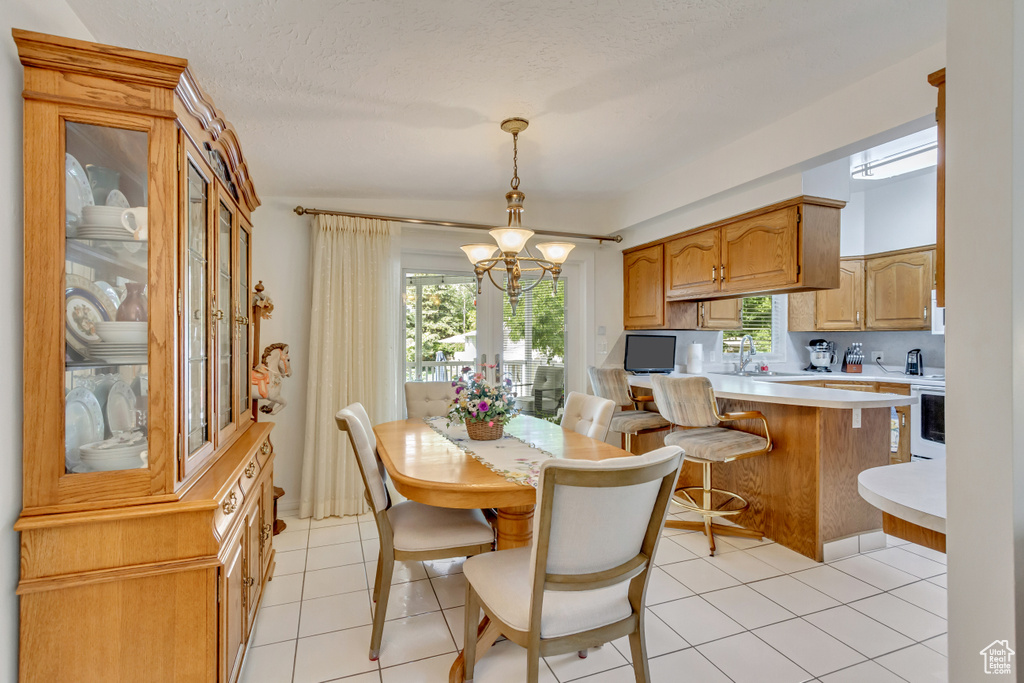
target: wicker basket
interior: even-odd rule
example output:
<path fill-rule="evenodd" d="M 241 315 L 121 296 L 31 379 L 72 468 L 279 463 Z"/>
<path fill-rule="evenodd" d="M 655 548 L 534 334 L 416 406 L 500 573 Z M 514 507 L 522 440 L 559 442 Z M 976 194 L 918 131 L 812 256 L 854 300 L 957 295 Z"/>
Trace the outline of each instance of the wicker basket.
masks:
<path fill-rule="evenodd" d="M 503 423 L 494 420 L 493 426 L 489 426 L 489 421 L 479 420 L 466 420 L 465 424 L 469 437 L 473 440 L 483 441 L 500 439 L 503 435 Z"/>

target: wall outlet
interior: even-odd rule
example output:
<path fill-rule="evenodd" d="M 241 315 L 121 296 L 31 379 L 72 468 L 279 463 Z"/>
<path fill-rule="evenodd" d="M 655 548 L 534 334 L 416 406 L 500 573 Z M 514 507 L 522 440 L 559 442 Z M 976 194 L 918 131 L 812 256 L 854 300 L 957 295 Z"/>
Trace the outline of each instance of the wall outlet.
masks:
<path fill-rule="evenodd" d="M 871 351 L 871 358 L 873 363 L 880 363 L 884 362 L 884 353 L 881 351 Z"/>

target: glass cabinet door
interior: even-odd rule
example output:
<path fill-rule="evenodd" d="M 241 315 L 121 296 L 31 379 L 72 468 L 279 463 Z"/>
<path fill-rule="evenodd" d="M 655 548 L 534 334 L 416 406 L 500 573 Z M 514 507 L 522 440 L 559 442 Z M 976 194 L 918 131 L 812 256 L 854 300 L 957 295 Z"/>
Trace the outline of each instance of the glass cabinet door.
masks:
<path fill-rule="evenodd" d="M 148 321 L 149 241 L 147 217 L 149 137 L 145 132 L 65 121 L 65 170 L 64 174 L 65 220 L 64 332 L 65 336 L 64 408 L 65 474 L 148 468 L 149 325 Z"/>
<path fill-rule="evenodd" d="M 219 204 L 218 221 L 218 244 L 216 297 L 217 309 L 215 314 L 217 321 L 217 418 L 219 431 L 223 432 L 233 424 L 235 397 L 233 375 L 235 370 L 232 327 L 234 327 L 232 311 L 234 298 L 232 290 L 233 280 L 232 255 L 233 237 L 232 233 L 234 216 L 230 208 L 222 202 Z"/>
<path fill-rule="evenodd" d="M 235 314 L 236 330 L 239 342 L 238 353 L 238 368 L 236 377 L 238 390 L 238 409 L 241 417 L 245 419 L 245 414 L 250 408 L 250 370 L 252 366 L 250 345 L 251 290 L 249 279 L 250 257 L 250 237 L 248 231 L 240 224 L 238 232 L 238 294 Z"/>
<path fill-rule="evenodd" d="M 212 443 L 209 423 L 210 341 L 208 281 L 209 277 L 208 245 L 209 183 L 192 159 L 188 159 L 187 178 L 186 275 L 184 281 L 184 314 L 185 319 L 184 352 L 186 363 L 184 382 L 185 410 L 186 453 L 189 459 L 198 456 L 206 444 Z"/>

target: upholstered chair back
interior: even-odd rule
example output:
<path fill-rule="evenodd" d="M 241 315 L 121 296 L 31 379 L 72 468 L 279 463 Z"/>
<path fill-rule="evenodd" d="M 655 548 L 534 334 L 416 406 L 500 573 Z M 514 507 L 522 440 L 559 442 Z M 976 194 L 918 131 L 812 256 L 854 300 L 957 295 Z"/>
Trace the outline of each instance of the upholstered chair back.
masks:
<path fill-rule="evenodd" d="M 707 377 L 666 377 L 656 374 L 652 379 L 654 399 L 660 413 L 673 424 L 688 427 L 713 427 L 719 425 L 717 407 L 712 386 Z"/>
<path fill-rule="evenodd" d="M 533 386 L 534 393 L 539 390 L 550 392 L 563 388 L 564 367 L 558 366 L 538 366 L 535 372 Z M 558 397 L 553 393 L 547 393 L 545 397 Z"/>
<path fill-rule="evenodd" d="M 560 424 L 564 429 L 572 430 L 592 438 L 602 441 L 606 438 L 615 406 L 612 401 L 596 396 L 588 395 L 576 392 L 570 392 L 566 400 Z"/>
<path fill-rule="evenodd" d="M 619 407 L 632 406 L 632 397 L 629 389 L 628 378 L 624 369 L 620 368 L 607 368 L 589 367 L 588 371 L 594 393 L 598 396 L 611 400 Z"/>
<path fill-rule="evenodd" d="M 389 508 L 389 500 L 385 484 L 386 480 L 386 471 L 377 454 L 376 441 L 368 415 L 362 405 L 356 402 L 339 411 L 336 415 L 336 422 L 340 430 L 347 432 L 352 446 L 355 452 L 356 459 L 371 504 L 376 514 Z"/>
<path fill-rule="evenodd" d="M 449 381 L 429 381 L 425 382 L 405 382 L 405 393 L 408 418 L 413 419 L 447 415 L 452 401 L 455 397 L 455 389 Z"/>
<path fill-rule="evenodd" d="M 539 574 L 582 575 L 618 568 L 637 557 L 643 549 L 649 563 L 661 532 L 682 463 L 682 450 L 674 446 L 667 446 L 640 456 L 593 461 L 562 459 L 549 459 L 542 464 L 538 486 L 538 502 L 534 533 L 533 564 L 536 579 Z M 623 580 L 634 577 L 638 571 L 622 576 Z"/>

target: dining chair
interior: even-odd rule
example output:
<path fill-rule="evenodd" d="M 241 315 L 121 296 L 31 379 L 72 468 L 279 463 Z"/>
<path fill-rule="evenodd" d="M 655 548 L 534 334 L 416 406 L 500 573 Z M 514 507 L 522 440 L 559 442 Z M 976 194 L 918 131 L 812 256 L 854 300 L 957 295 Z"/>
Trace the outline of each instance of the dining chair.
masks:
<path fill-rule="evenodd" d="M 392 504 L 386 488 L 386 471 L 377 453 L 376 440 L 367 414 L 361 403 L 353 403 L 336 413 L 336 422 L 340 430 L 348 432 L 365 489 L 365 494 L 377 525 L 380 544 L 373 595 L 376 607 L 373 619 L 369 658 L 375 662 L 379 656 L 387 606 L 395 562 L 405 560 L 419 561 L 478 555 L 492 550 L 495 535 L 480 510 L 443 508 L 407 501 Z"/>
<path fill-rule="evenodd" d="M 700 464 L 702 469 L 702 486 L 678 487 L 675 502 L 685 509 L 702 515 L 703 522 L 672 520 L 666 526 L 690 530 L 703 530 L 708 539 L 711 557 L 715 552 L 714 534 L 762 539 L 762 531 L 712 523 L 715 517 L 733 517 L 748 509 L 749 503 L 737 493 L 715 488 L 712 483 L 712 469 L 714 465 L 766 454 L 771 450 L 772 444 L 767 420 L 760 411 L 748 411 L 720 414 L 712 385 L 706 377 L 673 377 L 654 376 L 653 381 L 654 396 L 659 409 L 673 424 L 673 429 L 665 438 L 665 444 L 678 446 L 684 450 L 685 460 Z M 743 420 L 761 420 L 764 436 L 719 426 L 721 422 L 733 422 Z M 717 504 L 713 502 L 714 493 L 725 498 Z M 701 498 L 699 504 L 693 495 L 698 492 Z M 682 431 L 675 431 L 675 427 L 682 427 Z"/>
<path fill-rule="evenodd" d="M 481 609 L 501 634 L 527 650 L 527 682 L 537 683 L 540 657 L 572 652 L 584 654 L 584 650 L 628 635 L 636 681 L 650 681 L 645 642 L 644 607 L 650 569 L 682 463 L 681 449 L 668 446 L 634 458 L 614 458 L 597 461 L 549 459 L 541 465 L 532 545 L 468 558 L 463 567 L 467 588 L 465 615 L 465 681 L 473 680 L 479 613 Z"/>
<path fill-rule="evenodd" d="M 536 368 L 530 394 L 516 397 L 516 406 L 526 414 L 538 416 L 548 416 L 557 415 L 558 409 L 562 406 L 564 395 L 564 367 L 543 365 Z"/>
<path fill-rule="evenodd" d="M 643 403 L 654 400 L 652 396 L 646 395 L 633 396 L 625 370 L 621 368 L 607 368 L 589 367 L 588 371 L 593 389 L 596 395 L 613 401 L 621 410 L 613 414 L 609 429 L 614 432 L 620 432 L 622 436 L 622 448 L 632 453 L 632 436 L 667 430 L 671 424 L 658 412 L 642 410 Z"/>
<path fill-rule="evenodd" d="M 427 381 L 417 382 L 411 381 L 404 384 L 407 413 L 408 419 L 420 419 L 428 417 L 443 416 L 447 415 L 450 406 L 455 397 L 455 389 L 450 381 Z"/>
<path fill-rule="evenodd" d="M 602 441 L 606 438 L 615 406 L 612 401 L 598 396 L 584 394 L 577 392 L 570 392 L 567 396 L 560 424 L 563 429 L 571 430 L 597 440 Z"/>

